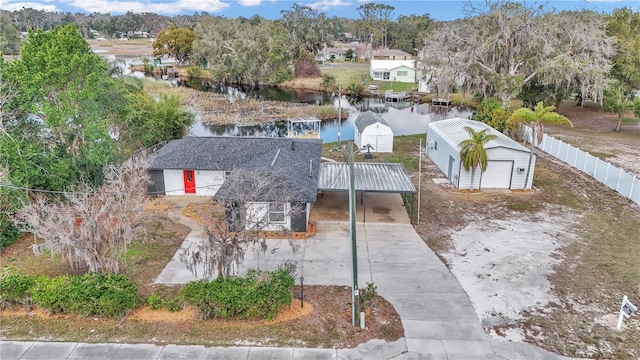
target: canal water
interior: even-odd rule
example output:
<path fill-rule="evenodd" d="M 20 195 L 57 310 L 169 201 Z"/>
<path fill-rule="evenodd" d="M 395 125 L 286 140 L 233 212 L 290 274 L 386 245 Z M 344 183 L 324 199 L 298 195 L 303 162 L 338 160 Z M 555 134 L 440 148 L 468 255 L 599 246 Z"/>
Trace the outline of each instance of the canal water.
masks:
<path fill-rule="evenodd" d="M 441 107 L 433 107 L 429 104 L 416 104 L 409 102 L 386 102 L 382 99 L 376 98 L 365 98 L 351 105 L 344 94 L 340 100 L 336 94 L 330 95 L 306 91 L 295 91 L 276 88 L 245 88 L 218 86 L 200 87 L 200 90 L 226 94 L 232 97 L 243 99 L 249 97 L 270 100 L 306 103 L 320 105 L 331 105 L 337 108 L 339 103 L 350 116 L 339 125 L 337 119 L 321 122 L 320 136 L 325 143 L 336 142 L 340 131 L 340 140 L 349 140 L 354 139 L 355 128 L 354 121 L 361 112 L 372 111 L 381 115 L 396 135 L 424 134 L 428 123 L 434 121 L 456 117 L 467 118 L 471 116 L 473 109 L 465 106 Z M 287 132 L 287 124 L 285 120 L 280 122 L 261 124 L 250 126 L 226 125 L 209 125 L 198 122 L 194 123 L 190 129 L 190 134 L 194 136 L 260 136 L 285 137 Z"/>

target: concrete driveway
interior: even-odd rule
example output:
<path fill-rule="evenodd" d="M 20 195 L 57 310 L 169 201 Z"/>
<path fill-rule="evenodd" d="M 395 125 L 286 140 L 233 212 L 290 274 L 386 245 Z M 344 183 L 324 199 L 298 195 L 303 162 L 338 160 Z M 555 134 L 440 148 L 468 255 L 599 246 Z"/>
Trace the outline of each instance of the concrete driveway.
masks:
<path fill-rule="evenodd" d="M 409 224 L 410 220 L 400 195 L 396 193 L 357 192 L 356 197 L 356 221 L 370 223 L 398 223 Z M 310 221 L 347 221 L 349 218 L 349 203 L 348 192 L 344 191 L 340 191 L 327 192 L 317 195 L 316 203 L 313 206 L 310 215 Z"/>
<path fill-rule="evenodd" d="M 376 284 L 379 294 L 392 303 L 402 319 L 406 337 L 390 345 L 383 351 L 378 348 L 379 355 L 356 353 L 355 358 L 372 358 L 385 359 L 395 357 L 410 359 L 553 359 L 561 358 L 541 349 L 522 343 L 490 342 L 482 327 L 468 296 L 455 278 L 441 261 L 425 244 L 410 224 L 390 223 L 358 222 L 356 228 L 359 287 L 364 287 L 368 281 Z M 243 276 L 249 268 L 272 270 L 285 260 L 295 260 L 298 264 L 298 276 L 304 276 L 306 285 L 351 285 L 352 272 L 349 233 L 349 223 L 345 221 L 318 221 L 316 238 L 304 240 L 267 240 L 267 250 L 251 249 L 247 252 L 238 273 Z M 175 256 L 157 279 L 155 283 L 180 284 L 197 279 Z M 186 238 L 185 244 L 201 240 L 198 238 Z"/>

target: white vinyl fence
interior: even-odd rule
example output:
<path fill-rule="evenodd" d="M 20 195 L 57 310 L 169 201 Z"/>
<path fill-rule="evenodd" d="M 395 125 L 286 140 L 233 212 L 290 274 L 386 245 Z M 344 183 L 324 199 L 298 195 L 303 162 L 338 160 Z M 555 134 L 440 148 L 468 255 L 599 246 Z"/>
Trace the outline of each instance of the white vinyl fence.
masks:
<path fill-rule="evenodd" d="M 633 175 L 629 174 L 623 170 L 584 151 L 545 134 L 541 143 L 537 144 L 538 148 L 564 162 L 578 169 L 587 174 L 639 205 L 640 205 L 640 179 Z M 525 132 L 530 133 L 530 128 Z"/>

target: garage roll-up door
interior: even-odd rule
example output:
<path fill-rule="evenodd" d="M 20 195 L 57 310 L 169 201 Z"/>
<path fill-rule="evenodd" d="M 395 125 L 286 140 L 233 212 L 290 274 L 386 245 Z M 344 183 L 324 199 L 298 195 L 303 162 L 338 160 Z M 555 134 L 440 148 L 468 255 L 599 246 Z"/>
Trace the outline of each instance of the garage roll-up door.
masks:
<path fill-rule="evenodd" d="M 488 189 L 491 188 L 503 188 L 507 189 L 510 188 L 512 175 L 513 165 L 513 161 L 488 161 L 487 170 L 482 174 L 480 187 Z"/>

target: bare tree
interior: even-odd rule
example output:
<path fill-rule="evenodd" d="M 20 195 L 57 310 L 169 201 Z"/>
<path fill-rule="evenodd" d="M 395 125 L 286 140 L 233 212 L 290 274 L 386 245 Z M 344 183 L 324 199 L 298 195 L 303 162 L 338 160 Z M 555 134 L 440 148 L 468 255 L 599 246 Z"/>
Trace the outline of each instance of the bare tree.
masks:
<path fill-rule="evenodd" d="M 59 254 L 74 269 L 87 266 L 89 271 L 119 273 L 119 259 L 126 251 L 127 245 L 145 231 L 142 226 L 145 215 L 145 200 L 148 178 L 145 167 L 139 162 L 128 160 L 118 166 L 110 166 L 104 169 L 104 182 L 96 191 L 87 185 L 75 192 L 65 193 L 64 199 L 41 193 L 36 195 L 31 203 L 18 212 L 13 221 L 25 230 L 33 233 L 45 242 L 33 246 L 35 255 L 39 255 L 43 249 L 48 249 L 54 254 Z"/>
<path fill-rule="evenodd" d="M 179 258 L 194 275 L 198 278 L 198 269 L 202 269 L 202 277 L 212 279 L 219 276 L 224 277 L 237 274 L 238 266 L 243 262 L 245 253 L 250 246 L 256 246 L 263 252 L 268 251 L 264 236 L 266 231 L 277 231 L 286 237 L 290 231 L 290 217 L 304 213 L 304 205 L 294 205 L 301 192 L 286 173 L 285 169 L 275 169 L 267 168 L 258 170 L 238 169 L 232 172 L 214 198 L 224 204 L 224 210 L 214 214 L 214 222 L 203 227 L 207 237 L 203 242 L 193 244 L 179 252 Z M 290 240 L 290 244 L 295 252 L 298 246 Z"/>
<path fill-rule="evenodd" d="M 469 89 L 480 91 L 486 96 L 495 96 L 502 101 L 503 107 L 508 108 L 511 99 L 519 94 L 525 85 L 538 80 L 541 86 L 580 86 L 580 91 L 595 98 L 601 97 L 602 90 L 606 85 L 606 75 L 610 67 L 609 57 L 612 53 L 612 40 L 605 34 L 603 16 L 590 12 L 566 12 L 558 14 L 544 11 L 543 7 L 531 7 L 509 0 L 487 0 L 484 7 L 476 7 L 476 3 L 468 2 L 468 9 L 470 17 L 445 24 L 437 31 L 431 33 L 421 53 L 423 62 L 427 65 L 444 67 L 440 81 L 447 82 L 460 81 Z"/>

